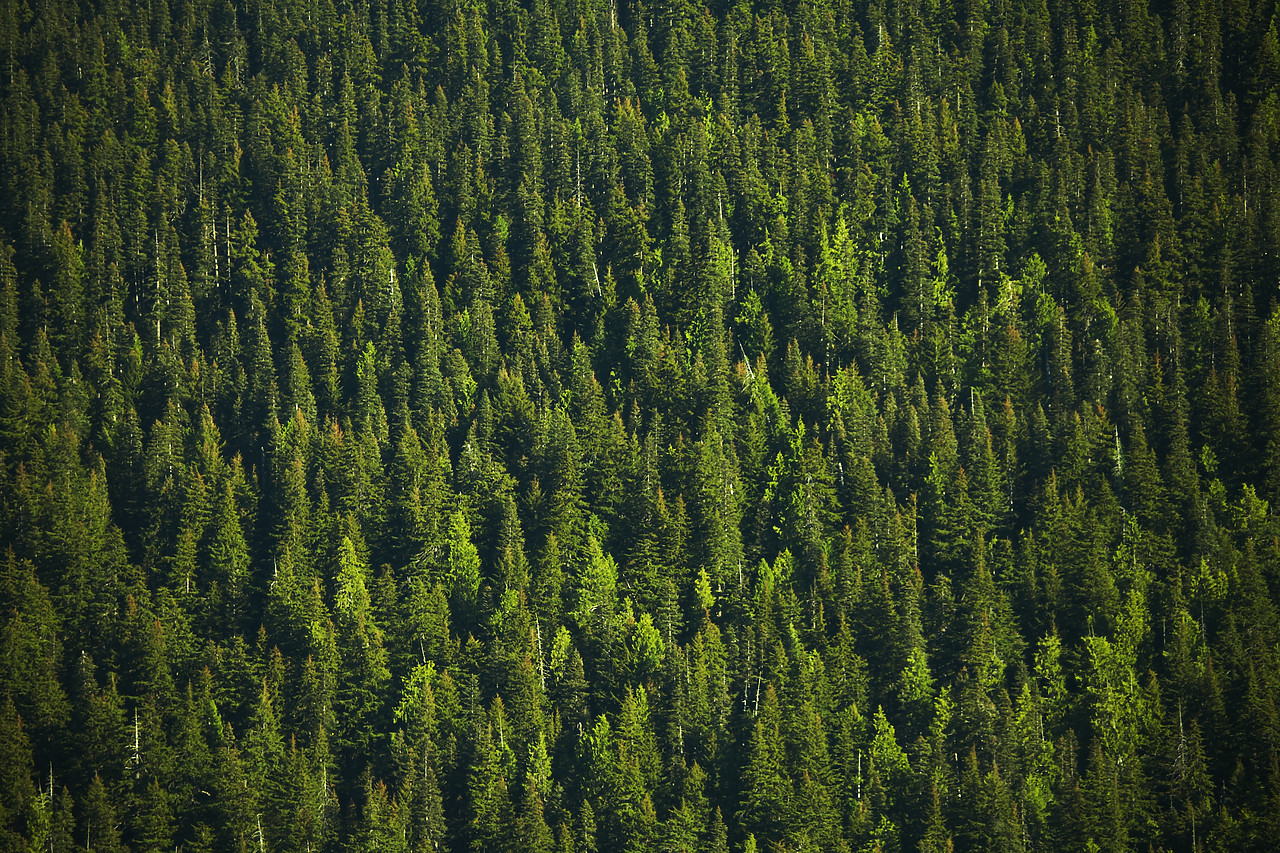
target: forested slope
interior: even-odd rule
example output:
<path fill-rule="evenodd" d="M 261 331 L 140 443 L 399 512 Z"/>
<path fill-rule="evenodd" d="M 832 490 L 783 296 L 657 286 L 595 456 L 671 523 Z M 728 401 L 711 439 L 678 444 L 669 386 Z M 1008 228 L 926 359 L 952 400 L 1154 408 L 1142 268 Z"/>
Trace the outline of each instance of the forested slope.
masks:
<path fill-rule="evenodd" d="M 0 850 L 901 851 L 1270 849 L 1280 831 L 1280 18 L 1271 0 L 946 0 L 681 3 L 677 0 L 372 0 L 1 0 L 0 32 Z"/>

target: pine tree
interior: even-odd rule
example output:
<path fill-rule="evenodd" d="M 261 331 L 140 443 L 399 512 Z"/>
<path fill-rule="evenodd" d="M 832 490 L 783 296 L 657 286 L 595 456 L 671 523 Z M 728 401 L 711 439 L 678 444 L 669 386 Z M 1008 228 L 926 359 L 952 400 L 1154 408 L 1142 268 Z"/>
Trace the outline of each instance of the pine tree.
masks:
<path fill-rule="evenodd" d="M 116 814 L 106 789 L 99 775 L 95 774 L 86 794 L 83 809 L 83 829 L 87 848 L 104 853 L 121 853 L 127 849 L 122 843 Z"/>
<path fill-rule="evenodd" d="M 171 847 L 175 828 L 168 795 L 161 789 L 157 780 L 153 778 L 147 784 L 141 805 L 141 811 L 135 822 L 137 837 L 137 844 L 140 848 L 158 850 Z"/>
<path fill-rule="evenodd" d="M 51 737 L 56 730 L 67 724 L 70 708 L 57 674 L 62 663 L 63 647 L 58 638 L 60 619 L 49 592 L 40 582 L 30 561 L 18 561 L 11 550 L 4 565 L 0 589 L 11 610 L 6 614 L 0 629 L 0 652 L 2 656 L 4 693 L 14 701 L 26 727 L 34 729 L 42 738 Z"/>
<path fill-rule="evenodd" d="M 40 803 L 40 793 L 31 779 L 33 761 L 30 742 L 10 693 L 6 698 L 4 706 L 0 713 L 0 765 L 3 769 L 0 779 L 0 790 L 3 794 L 3 806 L 0 812 L 0 838 L 13 849 L 22 849 L 29 826 L 37 816 Z"/>
<path fill-rule="evenodd" d="M 384 687 L 390 677 L 380 628 L 374 622 L 367 582 L 367 569 L 351 538 L 344 536 L 339 546 L 334 610 L 338 650 L 341 655 L 341 670 L 338 675 L 335 711 L 341 727 L 337 733 L 340 745 L 345 748 L 347 761 L 362 765 L 366 761 L 373 732 L 372 723 L 381 716 Z"/>
<path fill-rule="evenodd" d="M 743 802 L 736 819 L 746 829 L 767 838 L 779 838 L 792 809 L 790 784 L 785 775 L 783 763 L 783 744 L 780 731 L 780 711 L 776 693 L 771 685 L 766 685 L 762 699 L 762 710 L 756 713 L 749 746 L 748 757 L 743 773 Z"/>

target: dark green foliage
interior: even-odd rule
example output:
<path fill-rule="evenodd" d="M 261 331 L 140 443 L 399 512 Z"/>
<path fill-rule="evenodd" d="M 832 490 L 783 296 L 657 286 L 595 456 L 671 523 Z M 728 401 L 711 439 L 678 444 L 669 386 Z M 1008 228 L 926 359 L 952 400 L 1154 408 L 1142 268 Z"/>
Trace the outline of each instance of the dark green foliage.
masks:
<path fill-rule="evenodd" d="M 1280 830 L 1280 319 L 1280 19 L 1269 5 L 1232 2 L 947 3 L 405 2 L 67 4 L 0 3 L 0 716 L 0 850 L 906 851 L 1267 849 Z"/>

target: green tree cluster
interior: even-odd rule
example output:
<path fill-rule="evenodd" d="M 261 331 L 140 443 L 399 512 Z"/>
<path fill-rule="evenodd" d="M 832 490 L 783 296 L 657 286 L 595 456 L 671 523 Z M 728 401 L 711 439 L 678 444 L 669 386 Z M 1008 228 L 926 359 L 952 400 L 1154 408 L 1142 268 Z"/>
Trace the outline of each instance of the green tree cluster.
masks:
<path fill-rule="evenodd" d="M 0 24 L 0 850 L 743 851 L 1270 850 L 1280 833 L 1280 9 L 1233 0 L 795 2 L 282 0 L 4 1 Z"/>

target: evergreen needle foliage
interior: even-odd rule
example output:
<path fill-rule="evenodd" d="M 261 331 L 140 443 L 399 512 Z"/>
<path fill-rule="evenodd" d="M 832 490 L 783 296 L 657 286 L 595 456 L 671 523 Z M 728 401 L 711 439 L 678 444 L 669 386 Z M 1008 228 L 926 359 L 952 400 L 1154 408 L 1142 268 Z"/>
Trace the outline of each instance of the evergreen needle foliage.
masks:
<path fill-rule="evenodd" d="M 1247 0 L 795 0 L 461 0 L 0 0 L 0 851 L 743 851 L 1273 850 L 1280 826 L 1280 8 Z"/>

